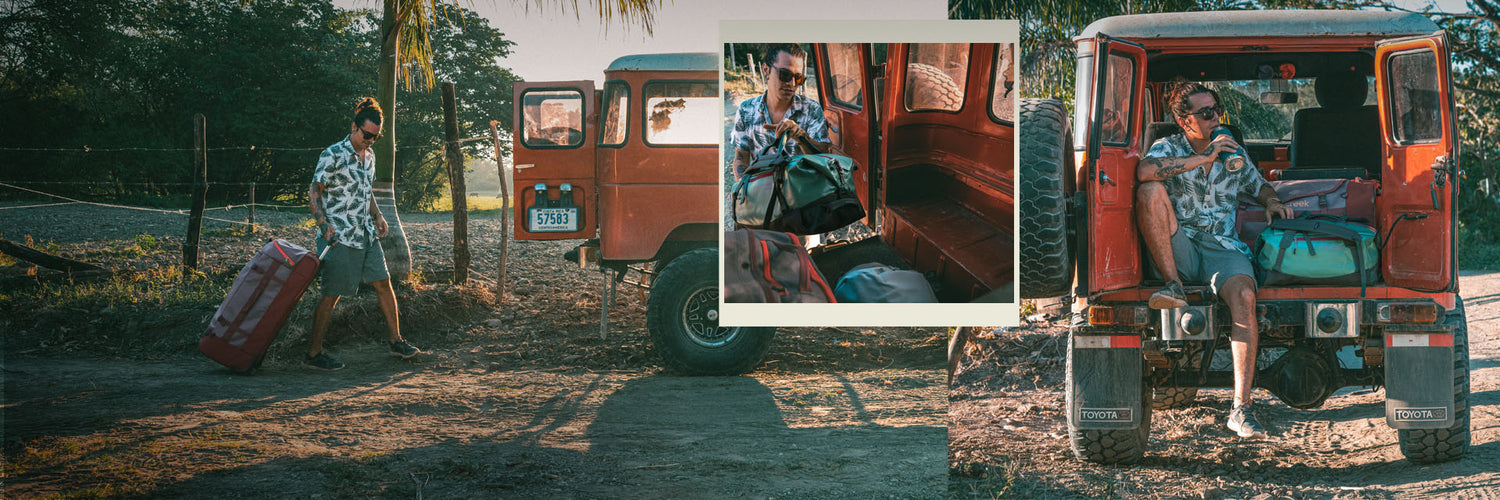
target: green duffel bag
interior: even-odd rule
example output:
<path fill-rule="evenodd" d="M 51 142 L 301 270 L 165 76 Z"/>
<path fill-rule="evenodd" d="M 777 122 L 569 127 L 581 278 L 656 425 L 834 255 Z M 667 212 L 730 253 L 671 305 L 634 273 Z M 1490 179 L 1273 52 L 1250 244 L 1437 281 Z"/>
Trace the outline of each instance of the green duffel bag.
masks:
<path fill-rule="evenodd" d="M 1300 285 L 1360 285 L 1362 297 L 1368 284 L 1379 281 L 1379 247 L 1375 230 L 1367 225 L 1348 221 L 1342 217 L 1304 214 L 1295 219 L 1279 219 L 1273 222 L 1257 238 L 1254 254 L 1261 286 Z"/>
<path fill-rule="evenodd" d="M 819 234 L 843 227 L 865 217 L 865 212 L 857 197 L 853 184 L 852 174 L 857 166 L 850 157 L 830 154 L 822 154 L 787 156 L 780 154 L 785 136 L 776 144 L 769 145 L 734 185 L 732 195 L 735 220 L 739 227 L 789 232 L 797 234 Z"/>

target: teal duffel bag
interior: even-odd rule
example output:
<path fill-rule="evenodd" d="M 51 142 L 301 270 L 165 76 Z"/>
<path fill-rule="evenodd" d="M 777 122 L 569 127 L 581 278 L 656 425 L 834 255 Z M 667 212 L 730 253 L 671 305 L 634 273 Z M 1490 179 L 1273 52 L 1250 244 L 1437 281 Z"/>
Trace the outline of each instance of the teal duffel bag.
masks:
<path fill-rule="evenodd" d="M 1280 219 L 1273 222 L 1258 237 L 1255 247 L 1255 260 L 1261 286 L 1306 285 L 1360 285 L 1362 297 L 1368 285 L 1379 281 L 1379 247 L 1375 230 L 1367 225 L 1348 221 L 1341 217 L 1305 214 L 1293 219 Z"/>
<path fill-rule="evenodd" d="M 850 157 L 830 154 L 819 154 L 787 156 L 780 154 L 783 145 L 779 142 L 768 146 L 735 184 L 731 191 L 735 221 L 740 227 L 788 232 L 799 234 L 819 234 L 841 228 L 865 217 L 865 212 L 857 197 L 852 176 L 856 166 Z"/>

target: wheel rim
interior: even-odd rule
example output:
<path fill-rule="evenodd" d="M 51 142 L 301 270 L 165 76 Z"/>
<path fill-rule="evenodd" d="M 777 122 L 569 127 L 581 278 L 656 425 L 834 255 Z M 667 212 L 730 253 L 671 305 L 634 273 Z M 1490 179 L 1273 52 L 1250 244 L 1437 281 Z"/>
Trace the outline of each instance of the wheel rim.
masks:
<path fill-rule="evenodd" d="M 719 292 L 717 287 L 705 287 L 690 294 L 683 309 L 681 321 L 685 331 L 693 342 L 703 347 L 714 348 L 721 347 L 732 342 L 739 332 L 739 328 L 718 327 L 718 300 Z"/>

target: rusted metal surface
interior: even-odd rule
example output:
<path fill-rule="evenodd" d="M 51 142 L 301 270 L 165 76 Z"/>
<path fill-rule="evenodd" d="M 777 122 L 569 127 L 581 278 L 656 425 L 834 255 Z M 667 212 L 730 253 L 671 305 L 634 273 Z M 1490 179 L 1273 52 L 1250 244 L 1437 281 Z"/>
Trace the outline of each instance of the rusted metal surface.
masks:
<path fill-rule="evenodd" d="M 1434 33 L 1439 27 L 1423 15 L 1412 13 L 1365 11 L 1266 10 L 1145 14 L 1118 16 L 1101 19 L 1087 26 L 1074 40 L 1090 39 L 1100 34 L 1140 41 L 1158 39 L 1188 38 L 1321 37 L 1375 36 L 1385 38 Z"/>

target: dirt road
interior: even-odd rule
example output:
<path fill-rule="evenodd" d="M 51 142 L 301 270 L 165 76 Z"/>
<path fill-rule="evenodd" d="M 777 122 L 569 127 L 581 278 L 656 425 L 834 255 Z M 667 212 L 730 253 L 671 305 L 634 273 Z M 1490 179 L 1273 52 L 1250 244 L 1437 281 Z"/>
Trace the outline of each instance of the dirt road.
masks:
<path fill-rule="evenodd" d="M 944 444 L 940 372 L 889 370 L 820 375 L 756 375 L 747 377 L 685 378 L 621 372 L 474 369 L 474 355 L 441 356 L 411 364 L 391 359 L 373 347 L 343 354 L 350 368 L 330 374 L 312 374 L 294 365 L 278 364 L 253 377 L 230 376 L 205 359 L 150 363 L 27 358 L 6 363 L 6 440 L 22 442 L 7 459 L 6 498 L 21 498 L 66 493 L 88 496 L 214 497 L 232 492 L 237 497 L 557 498 L 810 497 L 846 498 L 935 496 L 942 491 Z"/>
<path fill-rule="evenodd" d="M 428 352 L 411 361 L 395 360 L 382 351 L 383 323 L 369 291 L 340 302 L 327 345 L 349 368 L 328 374 L 301 367 L 313 299 L 304 298 L 256 376 L 234 376 L 196 352 L 197 338 L 213 307 L 100 302 L 93 291 L 82 299 L 25 301 L 25 280 L 0 288 L 0 350 L 3 354 L 4 498 L 65 497 L 401 498 L 933 498 L 943 494 L 946 449 L 943 332 L 917 329 L 784 329 L 778 332 L 765 366 L 746 377 L 679 378 L 664 374 L 650 352 L 644 325 L 644 294 L 623 290 L 613 312 L 609 340 L 598 338 L 599 275 L 558 259 L 568 242 L 519 242 L 511 245 L 510 290 L 505 303 L 496 303 L 484 283 L 467 287 L 440 283 L 453 234 L 446 214 L 403 214 L 423 284 L 399 289 L 404 335 Z M 179 224 L 171 215 L 113 216 L 102 208 L 41 208 L 9 220 L 0 235 L 18 241 L 26 234 L 66 255 L 136 272 L 174 262 Z M 203 271 L 222 288 L 267 234 L 293 239 L 306 234 L 301 215 L 262 213 L 268 231 L 252 236 L 207 226 Z M 470 216 L 477 277 L 493 276 L 496 217 Z M 142 234 L 154 234 L 162 248 L 141 246 Z"/>
<path fill-rule="evenodd" d="M 1044 323 L 997 334 L 973 346 L 950 395 L 950 495 L 961 497 L 1275 498 L 1500 498 L 1500 272 L 1463 272 L 1460 279 L 1470 327 L 1472 444 L 1465 459 L 1444 464 L 1418 465 L 1405 461 L 1397 447 L 1397 434 L 1384 423 L 1383 390 L 1365 390 L 1331 398 L 1320 410 L 1293 410 L 1262 391 L 1258 396 L 1261 419 L 1273 428 L 1270 441 L 1242 442 L 1223 426 L 1230 402 L 1228 390 L 1205 390 L 1194 407 L 1153 413 L 1150 448 L 1144 461 L 1132 466 L 1100 466 L 1075 460 L 1067 444 L 1063 400 L 1065 322 Z"/>

